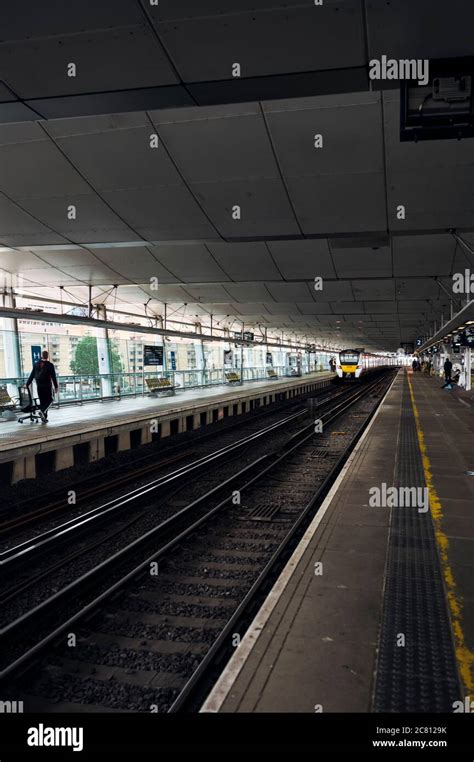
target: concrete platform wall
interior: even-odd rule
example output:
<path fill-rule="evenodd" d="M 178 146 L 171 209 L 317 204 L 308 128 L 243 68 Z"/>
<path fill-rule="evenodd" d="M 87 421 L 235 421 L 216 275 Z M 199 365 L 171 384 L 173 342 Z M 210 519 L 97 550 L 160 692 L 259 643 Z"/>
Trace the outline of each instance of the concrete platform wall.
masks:
<path fill-rule="evenodd" d="M 23 441 L 0 450 L 0 463 L 4 482 L 16 483 L 25 479 L 34 479 L 39 472 L 45 455 L 49 453 L 48 464 L 56 471 L 72 467 L 80 461 L 94 462 L 103 458 L 110 452 L 121 452 L 207 425 L 229 416 L 244 414 L 252 409 L 266 406 L 280 400 L 286 400 L 330 386 L 332 375 L 321 378 L 302 378 L 297 381 L 275 383 L 262 387 L 217 395 L 203 402 L 189 401 L 172 410 L 157 410 L 144 416 L 131 417 L 125 422 L 104 426 L 103 421 L 97 421 L 97 426 L 86 431 L 82 430 L 62 432 L 52 436 L 46 430 L 44 439 L 37 437 L 32 441 Z"/>

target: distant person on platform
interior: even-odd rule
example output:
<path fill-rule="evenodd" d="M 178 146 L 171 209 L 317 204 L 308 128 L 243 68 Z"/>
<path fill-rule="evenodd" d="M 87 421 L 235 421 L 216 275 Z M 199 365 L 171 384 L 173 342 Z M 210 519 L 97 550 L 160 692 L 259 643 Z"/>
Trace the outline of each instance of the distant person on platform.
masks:
<path fill-rule="evenodd" d="M 49 353 L 45 349 L 42 353 L 42 359 L 36 362 L 31 372 L 26 385 L 29 387 L 35 379 L 37 388 L 37 392 L 40 403 L 40 408 L 46 421 L 48 420 L 47 415 L 47 411 L 53 400 L 53 386 L 56 394 L 58 390 L 58 384 L 54 365 L 49 360 Z"/>
<path fill-rule="evenodd" d="M 443 366 L 444 370 L 444 374 L 446 383 L 451 383 L 452 363 L 448 357 L 445 361 Z"/>
<path fill-rule="evenodd" d="M 415 372 L 418 370 L 418 362 L 416 358 L 415 358 L 412 363 L 412 367 L 414 373 Z"/>

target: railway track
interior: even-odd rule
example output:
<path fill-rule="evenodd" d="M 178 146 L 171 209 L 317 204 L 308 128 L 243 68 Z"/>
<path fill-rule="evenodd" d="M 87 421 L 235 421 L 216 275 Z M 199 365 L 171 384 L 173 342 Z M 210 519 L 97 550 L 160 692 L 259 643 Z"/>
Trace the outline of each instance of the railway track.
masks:
<path fill-rule="evenodd" d="M 178 442 L 160 442 L 160 446 L 136 459 L 128 469 L 122 464 L 106 468 L 101 464 L 100 473 L 88 476 L 55 490 L 26 499 L 8 508 L 9 518 L 0 522 L 0 540 L 7 544 L 9 538 L 23 531 L 33 530 L 37 527 L 60 514 L 81 512 L 91 506 L 105 494 L 109 495 L 131 485 L 139 485 L 141 480 L 158 473 L 177 462 L 188 461 L 195 456 L 197 447 L 201 453 L 204 447 L 210 451 L 216 442 L 223 440 L 225 444 L 233 438 L 235 431 L 248 429 L 253 430 L 260 420 L 273 419 L 277 420 L 285 410 L 290 410 L 302 404 L 312 393 L 308 393 L 296 399 L 280 401 L 264 407 L 258 408 L 239 416 L 226 418 L 201 430 L 181 434 Z M 341 392 L 341 388 L 333 387 L 329 392 L 326 388 L 315 395 L 323 400 Z M 74 508 L 69 507 L 65 497 L 71 489 L 76 493 L 78 502 Z M 16 514 L 11 518 L 12 511 Z"/>
<path fill-rule="evenodd" d="M 182 492 L 182 484 L 185 479 L 211 479 L 209 471 L 219 467 L 221 470 L 217 476 L 217 484 L 221 480 L 222 469 L 228 469 L 229 477 L 236 469 L 234 463 L 228 463 L 229 459 L 235 458 L 245 449 L 248 455 L 249 448 L 258 445 L 262 448 L 262 442 L 272 435 L 285 438 L 289 426 L 297 427 L 300 420 L 309 413 L 304 409 L 282 418 L 232 443 L 150 482 L 101 505 L 76 518 L 63 523 L 1 553 L 0 564 L 8 574 L 8 589 L 6 593 L 0 588 L 0 610 L 4 610 L 6 604 L 14 600 L 19 603 L 17 596 L 32 588 L 34 595 L 38 599 L 38 583 L 49 575 L 56 574 L 60 568 L 112 540 L 138 522 L 155 525 L 157 521 L 154 514 L 150 517 L 151 500 L 158 501 L 161 516 L 170 494 Z M 56 557 L 52 565 L 48 560 L 38 572 L 39 560 L 46 555 Z M 78 544 L 86 533 L 93 533 L 92 540 L 87 539 L 79 549 Z M 61 548 L 65 549 L 62 559 L 57 560 L 58 553 Z M 21 578 L 19 582 L 11 584 L 15 574 Z M 267 449 L 273 448 L 273 441 L 266 445 Z M 101 533 L 100 528 L 105 525 L 105 530 Z M 23 571 L 26 567 L 26 580 Z M 55 576 L 53 583 L 58 584 Z M 74 551 L 68 550 L 73 545 Z M 33 566 L 33 573 L 28 572 Z M 113 530 L 108 529 L 112 524 Z"/>
<path fill-rule="evenodd" d="M 7 625 L 2 632 L 5 643 L 1 679 L 12 695 L 41 696 L 41 701 L 67 706 L 76 704 L 146 711 L 175 711 L 183 707 L 214 663 L 219 653 L 229 648 L 230 641 L 243 635 L 243 619 L 277 569 L 313 513 L 388 383 L 387 376 L 348 392 L 327 406 L 321 416 L 325 433 L 315 442 L 314 421 L 287 436 L 273 451 L 252 459 L 236 472 L 182 506 L 177 498 L 175 513 L 125 547 Z M 65 647 L 65 634 L 73 632 L 78 639 L 75 648 Z M 333 425 L 343 417 L 349 432 L 334 432 Z M 41 656 L 48 645 L 48 657 Z M 151 573 L 157 563 L 158 574 Z"/>

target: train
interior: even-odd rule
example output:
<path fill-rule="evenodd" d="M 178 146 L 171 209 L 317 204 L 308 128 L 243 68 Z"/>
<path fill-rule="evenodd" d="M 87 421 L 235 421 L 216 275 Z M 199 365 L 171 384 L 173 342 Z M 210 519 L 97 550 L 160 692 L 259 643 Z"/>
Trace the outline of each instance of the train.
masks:
<path fill-rule="evenodd" d="M 339 352 L 336 368 L 337 376 L 342 379 L 349 378 L 358 378 L 361 376 L 363 368 L 363 357 L 361 351 L 356 349 L 345 349 Z"/>
<path fill-rule="evenodd" d="M 374 355 L 367 353 L 360 349 L 345 349 L 339 352 L 335 370 L 339 379 L 358 379 L 360 376 L 377 367 L 384 367 L 397 364 L 397 359 L 393 356 Z"/>

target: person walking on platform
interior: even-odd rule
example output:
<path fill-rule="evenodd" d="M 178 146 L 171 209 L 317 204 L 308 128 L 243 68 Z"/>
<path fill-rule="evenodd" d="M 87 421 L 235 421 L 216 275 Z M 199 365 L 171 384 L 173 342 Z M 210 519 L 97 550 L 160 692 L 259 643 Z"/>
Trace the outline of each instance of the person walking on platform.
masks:
<path fill-rule="evenodd" d="M 443 368 L 444 368 L 444 374 L 446 383 L 450 383 L 451 381 L 452 363 L 449 358 L 448 356 L 446 360 L 445 360 Z"/>
<path fill-rule="evenodd" d="M 47 411 L 53 400 L 52 386 L 57 393 L 58 389 L 58 384 L 54 365 L 49 360 L 49 353 L 45 349 L 42 353 L 42 358 L 34 366 L 31 372 L 26 385 L 28 388 L 32 383 L 34 379 L 36 383 L 38 396 L 40 403 L 40 408 L 46 421 L 48 420 L 47 415 Z"/>

